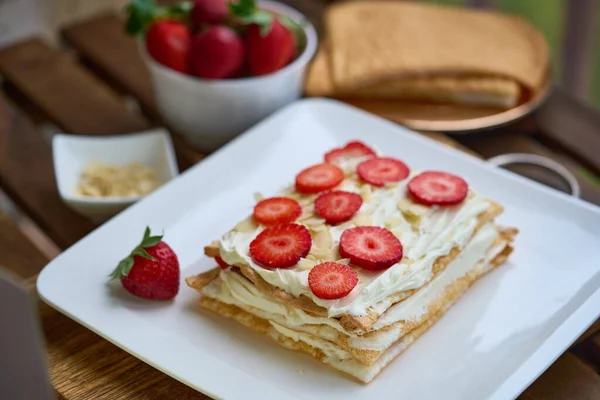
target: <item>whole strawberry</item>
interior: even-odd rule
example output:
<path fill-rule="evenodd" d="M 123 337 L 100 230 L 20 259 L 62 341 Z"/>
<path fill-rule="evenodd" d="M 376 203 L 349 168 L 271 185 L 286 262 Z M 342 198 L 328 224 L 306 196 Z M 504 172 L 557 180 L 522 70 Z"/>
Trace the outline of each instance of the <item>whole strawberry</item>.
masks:
<path fill-rule="evenodd" d="M 295 54 L 295 38 L 291 31 L 286 27 L 277 19 L 273 19 L 270 28 L 266 30 L 257 24 L 253 24 L 248 27 L 246 38 L 246 45 L 248 56 L 248 63 L 251 73 L 256 76 L 265 75 L 279 70 L 288 64 L 293 58 Z"/>
<path fill-rule="evenodd" d="M 111 279 L 120 279 L 124 288 L 134 295 L 151 300 L 168 300 L 174 298 L 179 291 L 180 273 L 178 258 L 172 249 L 162 240 L 162 236 L 151 236 L 150 230 L 147 226 L 141 243 L 126 257 L 122 260 L 111 274 Z"/>
<path fill-rule="evenodd" d="M 246 27 L 245 41 L 248 65 L 251 74 L 255 76 L 270 74 L 286 66 L 296 56 L 296 45 L 303 33 L 301 26 L 290 18 L 259 9 L 255 0 L 240 0 L 229 4 L 230 13 L 232 20 L 241 24 Z"/>
<path fill-rule="evenodd" d="M 193 26 L 198 29 L 204 25 L 211 24 L 218 24 L 224 21 L 227 17 L 229 12 L 228 7 L 229 0 L 194 0 L 190 15 L 190 18 Z"/>
<path fill-rule="evenodd" d="M 146 48 L 151 57 L 158 62 L 174 70 L 184 73 L 190 73 L 190 64 L 191 34 L 187 26 L 181 22 L 164 20 L 155 22 L 151 25 L 146 34 Z"/>
<path fill-rule="evenodd" d="M 200 32 L 195 35 L 192 42 L 192 61 L 191 59 L 192 70 L 195 75 L 207 79 L 222 79 L 231 78 L 238 74 L 243 67 L 244 59 L 244 46 L 243 41 L 239 35 L 232 29 L 223 25 L 217 25 Z"/>

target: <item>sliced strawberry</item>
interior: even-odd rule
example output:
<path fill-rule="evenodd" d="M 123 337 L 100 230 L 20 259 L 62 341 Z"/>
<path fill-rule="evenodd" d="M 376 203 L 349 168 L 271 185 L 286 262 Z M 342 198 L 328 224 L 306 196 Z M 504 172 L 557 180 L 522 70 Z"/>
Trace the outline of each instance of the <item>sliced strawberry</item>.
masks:
<path fill-rule="evenodd" d="M 296 224 L 286 224 L 272 227 L 266 229 L 257 236 L 250 244 L 250 255 L 257 263 L 267 268 L 288 268 L 297 264 L 301 258 L 306 256 L 309 252 L 312 244 L 312 240 L 309 232 L 306 227 Z"/>
<path fill-rule="evenodd" d="M 326 163 L 338 163 L 341 161 L 348 159 L 369 156 L 376 156 L 376 154 L 373 149 L 372 149 L 363 143 L 359 141 L 351 141 L 343 147 L 339 148 L 335 148 L 325 154 L 324 158 Z"/>
<path fill-rule="evenodd" d="M 340 255 L 345 258 L 350 258 L 351 264 L 359 266 L 365 269 L 374 270 L 379 270 L 388 268 L 401 260 L 403 255 L 403 248 L 401 242 L 388 230 L 383 228 L 372 226 L 362 226 L 345 230 L 342 235 L 340 241 Z"/>
<path fill-rule="evenodd" d="M 334 191 L 322 194 L 316 199 L 314 204 L 316 213 L 323 218 L 330 224 L 337 224 L 349 220 L 360 208 L 363 202 L 362 198 L 359 194 L 343 191 Z"/>
<path fill-rule="evenodd" d="M 419 203 L 426 205 L 439 205 L 446 206 L 459 204 L 466 198 L 468 191 L 468 185 L 466 181 L 460 177 L 449 173 L 437 171 L 426 171 L 413 178 L 408 184 L 408 190 L 414 200 Z"/>
<path fill-rule="evenodd" d="M 308 279 L 309 286 L 314 295 L 321 299 L 338 299 L 344 297 L 350 293 L 358 283 L 358 274 L 354 269 L 346 265 L 333 262 L 326 262 L 316 266 L 309 272 Z"/>
<path fill-rule="evenodd" d="M 261 201 L 255 206 L 253 215 L 255 220 L 259 223 L 268 226 L 278 224 L 285 224 L 294 222 L 302 213 L 301 207 L 297 201 L 293 199 L 284 197 L 273 197 Z"/>
<path fill-rule="evenodd" d="M 222 269 L 226 269 L 230 267 L 230 265 L 225 262 L 220 256 L 217 256 L 214 258 L 217 263 Z"/>
<path fill-rule="evenodd" d="M 306 193 L 316 193 L 334 188 L 336 186 L 344 179 L 344 173 L 340 168 L 331 164 L 324 163 L 312 166 L 300 172 L 296 177 L 296 188 L 299 192 Z"/>
<path fill-rule="evenodd" d="M 373 158 L 360 163 L 357 168 L 357 172 L 362 180 L 376 186 L 382 186 L 386 183 L 391 182 L 398 182 L 408 177 L 410 170 L 402 161 L 392 158 Z"/>

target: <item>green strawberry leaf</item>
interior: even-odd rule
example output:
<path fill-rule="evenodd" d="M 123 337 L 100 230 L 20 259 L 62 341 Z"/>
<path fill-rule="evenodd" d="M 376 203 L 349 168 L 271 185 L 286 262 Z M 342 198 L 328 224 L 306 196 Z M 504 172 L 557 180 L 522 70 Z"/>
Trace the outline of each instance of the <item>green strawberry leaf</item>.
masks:
<path fill-rule="evenodd" d="M 134 260 L 133 257 L 129 256 L 119 262 L 118 266 L 115 269 L 109 276 L 112 279 L 120 279 L 121 276 L 127 276 L 129 273 L 134 264 Z"/>
<path fill-rule="evenodd" d="M 185 1 L 179 3 L 164 7 L 166 13 L 168 18 L 179 20 L 187 20 L 193 7 L 192 1 Z"/>
<path fill-rule="evenodd" d="M 145 241 L 149 236 L 150 238 L 151 231 L 149 227 L 147 226 L 144 232 L 142 243 L 143 243 L 144 239 Z"/>
<path fill-rule="evenodd" d="M 155 259 L 144 249 L 154 247 L 161 242 L 163 235 L 157 236 L 151 236 L 151 232 L 149 227 L 146 227 L 143 236 L 143 238 L 139 245 L 134 248 L 129 255 L 119 262 L 118 266 L 115 269 L 109 276 L 112 279 L 118 279 L 122 276 L 127 276 L 133 267 L 134 265 L 134 256 L 142 257 L 154 261 Z"/>
<path fill-rule="evenodd" d="M 163 236 L 162 235 L 160 236 L 153 236 L 144 238 L 141 244 L 141 247 L 147 248 L 148 247 L 152 247 L 156 245 L 162 240 Z"/>
<path fill-rule="evenodd" d="M 153 261 L 154 259 L 146 250 L 141 247 L 137 247 L 130 255 L 139 256 Z"/>
<path fill-rule="evenodd" d="M 132 35 L 144 34 L 152 22 L 158 19 L 168 19 L 185 21 L 189 20 L 189 15 L 192 8 L 192 2 L 186 1 L 172 5 L 160 6 L 156 4 L 154 0 L 132 0 L 126 8 L 127 17 L 125 27 L 126 32 Z"/>
<path fill-rule="evenodd" d="M 254 23 L 260 27 L 260 35 L 264 37 L 268 34 L 271 28 L 273 21 L 274 17 L 271 13 L 263 11 L 258 11 L 250 15 L 237 18 L 242 22 L 249 25 Z"/>
<path fill-rule="evenodd" d="M 144 32 L 153 20 L 157 7 L 153 0 L 132 0 L 126 8 L 127 18 L 125 28 L 127 33 L 134 35 L 136 35 Z"/>
<path fill-rule="evenodd" d="M 236 0 L 238 1 L 233 1 L 228 4 L 229 11 L 231 15 L 235 17 L 242 18 L 250 15 L 257 11 L 257 7 L 255 1 L 256 0 Z"/>

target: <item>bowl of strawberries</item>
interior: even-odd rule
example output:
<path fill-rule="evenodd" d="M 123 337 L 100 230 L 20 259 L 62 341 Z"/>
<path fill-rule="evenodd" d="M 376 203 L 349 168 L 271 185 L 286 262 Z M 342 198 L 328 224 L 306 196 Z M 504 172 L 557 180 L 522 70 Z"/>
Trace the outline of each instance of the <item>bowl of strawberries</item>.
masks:
<path fill-rule="evenodd" d="M 169 127 L 186 137 L 189 143 L 200 150 L 209 152 L 215 150 L 278 109 L 301 97 L 306 69 L 315 52 L 318 40 L 314 27 L 297 10 L 278 2 L 266 0 L 197 0 L 157 6 L 152 0 L 132 0 L 127 9 L 126 31 L 139 37 L 139 49 L 151 75 L 157 107 L 162 118 Z"/>

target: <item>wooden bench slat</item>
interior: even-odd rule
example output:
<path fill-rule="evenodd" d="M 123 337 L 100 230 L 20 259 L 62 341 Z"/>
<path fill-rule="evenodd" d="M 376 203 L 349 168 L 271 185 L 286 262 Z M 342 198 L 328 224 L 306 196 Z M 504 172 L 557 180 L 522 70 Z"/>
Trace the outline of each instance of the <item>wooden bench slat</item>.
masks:
<path fill-rule="evenodd" d="M 136 98 L 147 111 L 156 114 L 156 109 L 149 74 L 138 52 L 136 42 L 126 34 L 123 28 L 123 22 L 116 14 L 99 15 L 89 20 L 78 22 L 63 29 L 62 34 L 66 42 L 78 51 L 79 55 L 99 69 L 121 90 Z"/>
<path fill-rule="evenodd" d="M 44 140 L 42 136 L 27 118 L 13 108 L 11 104 L 0 96 L 0 186 L 33 221 L 61 248 L 65 248 L 74 243 L 90 231 L 94 225 L 87 219 L 70 210 L 63 202 L 59 195 L 56 187 L 50 146 Z"/>
<path fill-rule="evenodd" d="M 520 400 L 593 400 L 600 399 L 600 376 L 597 374 L 588 366 L 571 353 L 568 352 L 564 354 L 520 396 Z"/>
<path fill-rule="evenodd" d="M 181 383 L 139 360 L 72 320 L 40 302 L 41 315 L 45 333 L 51 378 L 54 388 L 65 400 L 94 400 L 102 398 L 107 400 L 128 399 L 140 399 L 157 400 L 161 399 L 208 400 L 208 397 Z"/>
<path fill-rule="evenodd" d="M 106 14 L 73 24 L 62 30 L 63 37 L 67 43 L 75 49 L 86 65 L 90 66 L 92 70 L 118 90 L 130 95 L 139 102 L 143 110 L 153 119 L 158 121 L 160 118 L 154 102 L 153 92 L 149 74 L 138 52 L 137 45 L 134 39 L 126 34 L 123 29 L 123 21 L 115 14 Z M 203 159 L 203 154 L 191 148 L 179 134 L 173 133 L 173 140 L 180 164 L 180 168 L 184 169 Z"/>
<path fill-rule="evenodd" d="M 600 372 L 600 320 L 593 326 L 596 328 L 594 333 L 588 336 L 588 332 L 582 336 L 582 340 L 578 340 L 578 344 L 574 347 L 573 352 L 581 358 L 585 360 L 592 365 Z"/>
<path fill-rule="evenodd" d="M 0 211 L 0 266 L 7 269 L 23 280 L 35 277 L 45 265 L 47 261 L 43 254 L 29 241 L 10 218 Z"/>
<path fill-rule="evenodd" d="M 68 133 L 81 134 L 113 134 L 134 132 L 150 128 L 150 124 L 141 117 L 129 111 L 117 95 L 86 71 L 80 67 L 67 55 L 59 52 L 40 40 L 35 38 L 23 41 L 0 51 L 0 72 L 13 86 L 19 90 L 55 124 Z"/>
<path fill-rule="evenodd" d="M 536 115 L 537 122 L 540 127 L 540 136 L 564 151 L 568 152 L 577 160 L 583 163 L 595 172 L 600 174 L 600 114 L 590 106 L 582 104 L 559 89 L 556 89 L 545 104 Z"/>

